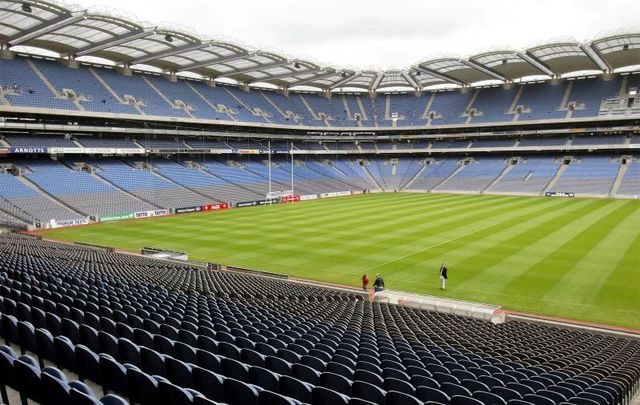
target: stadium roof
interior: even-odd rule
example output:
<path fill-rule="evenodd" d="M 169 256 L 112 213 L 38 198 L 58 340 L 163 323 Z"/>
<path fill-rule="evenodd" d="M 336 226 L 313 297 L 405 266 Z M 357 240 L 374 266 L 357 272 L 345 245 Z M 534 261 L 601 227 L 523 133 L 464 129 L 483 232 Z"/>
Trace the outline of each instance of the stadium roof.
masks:
<path fill-rule="evenodd" d="M 212 79 L 231 79 L 244 84 L 265 83 L 284 88 L 307 86 L 328 90 L 354 88 L 370 91 L 394 88 L 411 88 L 417 90 L 438 85 L 468 86 L 474 83 L 492 80 L 502 82 L 519 80 L 525 77 L 545 75 L 555 77 L 574 72 L 587 71 L 613 72 L 617 69 L 640 65 L 640 29 L 613 32 L 602 35 L 589 42 L 570 40 L 554 41 L 523 50 L 503 49 L 481 53 L 467 58 L 446 57 L 426 60 L 401 70 L 383 71 L 358 71 L 318 65 L 309 61 L 291 58 L 271 52 L 252 50 L 230 42 L 204 39 L 186 30 L 149 25 L 102 10 L 77 9 L 52 1 L 30 0 L 0 0 L 0 46 L 5 49 L 21 46 L 38 47 L 58 54 L 63 58 L 73 59 L 85 56 L 102 58 L 122 66 L 148 65 L 170 73 L 190 72 Z"/>

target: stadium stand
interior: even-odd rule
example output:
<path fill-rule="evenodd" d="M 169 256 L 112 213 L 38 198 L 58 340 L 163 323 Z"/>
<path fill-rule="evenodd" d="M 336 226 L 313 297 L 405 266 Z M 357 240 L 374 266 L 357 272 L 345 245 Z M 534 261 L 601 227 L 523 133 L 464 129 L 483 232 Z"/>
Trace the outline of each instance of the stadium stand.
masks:
<path fill-rule="evenodd" d="M 246 92 L 229 85 L 211 87 L 200 81 L 183 79 L 171 80 L 156 75 L 139 72 L 126 76 L 111 68 L 83 65 L 73 69 L 53 60 L 19 57 L 14 60 L 0 60 L 4 71 L 19 71 L 19 75 L 0 76 L 0 80 L 6 100 L 12 105 L 40 108 L 56 108 L 103 113 L 112 113 L 252 123 L 328 127 L 346 127 L 350 126 L 381 127 L 439 125 L 479 124 L 548 119 L 562 119 L 598 117 L 603 100 L 617 97 L 623 82 L 620 76 L 610 79 L 593 77 L 549 83 L 525 83 L 511 88 L 495 87 L 472 89 L 467 91 L 427 92 L 418 97 L 412 94 L 382 94 L 375 98 L 349 94 L 329 98 L 315 93 L 290 93 L 286 95 L 266 90 L 254 89 Z M 356 113 L 360 115 L 360 122 L 354 119 Z M 633 81 L 628 81 L 627 87 L 633 86 Z M 392 117 L 395 113 L 398 117 L 395 123 Z"/>
<path fill-rule="evenodd" d="M 611 190 L 620 166 L 620 162 L 615 160 L 610 157 L 597 157 L 589 156 L 572 160 L 550 191 L 561 192 L 571 192 L 583 195 L 608 195 Z"/>
<path fill-rule="evenodd" d="M 554 162 L 554 159 L 549 157 L 540 157 L 536 156 L 517 160 L 516 164 L 512 166 L 511 170 L 503 177 L 489 188 L 488 191 L 493 192 L 522 193 L 528 193 L 541 194 L 557 172 L 561 162 Z"/>
<path fill-rule="evenodd" d="M 364 301 L 346 292 L 225 272 L 204 271 L 172 263 L 13 236 L 0 236 L 0 312 L 2 338 L 24 354 L 19 358 L 9 346 L 0 347 L 0 362 L 15 378 L 2 381 L 26 398 L 38 401 L 46 392 L 64 399 L 83 391 L 90 399 L 96 396 L 81 385 L 66 381 L 63 373 L 72 372 L 103 390 L 140 404 L 226 403 L 231 405 L 269 403 L 362 403 L 452 403 L 550 403 L 627 403 L 637 390 L 640 373 L 640 345 L 637 341 L 516 322 L 498 324 L 405 307 Z M 44 360 L 57 366 L 44 370 Z"/>

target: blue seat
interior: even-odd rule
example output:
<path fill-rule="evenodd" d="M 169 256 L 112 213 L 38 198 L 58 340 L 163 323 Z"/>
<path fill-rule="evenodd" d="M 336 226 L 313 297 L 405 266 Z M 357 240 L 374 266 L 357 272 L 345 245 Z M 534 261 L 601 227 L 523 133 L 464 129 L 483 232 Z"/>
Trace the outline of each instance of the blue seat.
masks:
<path fill-rule="evenodd" d="M 127 396 L 129 395 L 129 388 L 127 374 L 127 368 L 112 357 L 102 353 L 99 357 L 100 380 L 95 382 L 102 384 L 104 392 L 113 391 L 122 395 Z"/>
<path fill-rule="evenodd" d="M 36 360 L 29 356 L 22 355 L 13 362 L 13 378 L 14 386 L 19 393 L 24 403 L 26 398 L 30 399 L 37 402 L 43 403 L 44 393 L 41 386 L 41 372 Z"/>
<path fill-rule="evenodd" d="M 231 405 L 259 405 L 259 396 L 261 389 L 253 385 L 244 383 L 244 382 L 231 378 L 225 379 L 223 384 L 225 397 L 224 401 Z"/>
<path fill-rule="evenodd" d="M 73 381 L 69 383 L 70 390 L 69 391 L 69 405 L 102 405 L 100 401 L 96 397 L 91 389 L 85 384 L 79 381 Z"/>
<path fill-rule="evenodd" d="M 353 397 L 354 397 L 369 401 L 375 404 L 383 405 L 386 393 L 383 389 L 376 385 L 363 381 L 354 381 L 352 384 L 352 393 Z"/>
<path fill-rule="evenodd" d="M 317 386 L 312 389 L 312 398 L 311 405 L 348 405 L 349 397 L 331 389 L 319 386 Z"/>
<path fill-rule="evenodd" d="M 56 360 L 55 362 L 58 368 L 64 368 L 71 371 L 77 371 L 78 367 L 76 359 L 75 346 L 69 339 L 64 336 L 54 336 L 54 345 L 56 353 Z"/>
<path fill-rule="evenodd" d="M 137 366 L 141 366 L 141 361 L 140 350 L 138 346 L 129 339 L 120 338 L 118 341 L 118 351 L 120 355 L 120 359 L 119 359 L 122 363 L 126 363 Z"/>
<path fill-rule="evenodd" d="M 225 401 L 223 385 L 225 378 L 222 376 L 204 368 L 196 366 L 192 368 L 193 388 L 203 394 L 203 395 L 216 401 Z"/>
<path fill-rule="evenodd" d="M 387 405 L 422 405 L 423 401 L 411 395 L 402 392 L 396 391 L 387 391 L 384 404 Z"/>
<path fill-rule="evenodd" d="M 159 402 L 159 392 L 158 383 L 156 379 L 140 370 L 134 367 L 127 368 L 127 380 L 129 387 L 136 387 L 130 390 L 129 397 L 132 401 L 142 404 L 154 404 Z"/>
<path fill-rule="evenodd" d="M 96 383 L 100 384 L 102 380 L 100 369 L 100 357 L 94 352 L 84 345 L 76 345 L 75 349 L 77 366 L 77 373 L 81 381 L 88 379 Z"/>
<path fill-rule="evenodd" d="M 249 369 L 248 380 L 250 383 L 258 386 L 266 390 L 277 392 L 279 384 L 279 375 L 265 368 L 255 366 L 251 366 Z"/>
<path fill-rule="evenodd" d="M 100 399 L 100 402 L 104 405 L 129 405 L 127 401 L 121 397 L 118 396 L 113 394 L 107 394 Z"/>
<path fill-rule="evenodd" d="M 169 405 L 182 404 L 187 405 L 192 404 L 194 399 L 195 393 L 184 388 L 178 386 L 167 381 L 160 381 L 158 385 L 159 391 L 159 404 L 164 405 Z"/>
<path fill-rule="evenodd" d="M 141 369 L 147 373 L 151 375 L 157 375 L 161 376 L 166 377 L 167 373 L 163 355 L 151 349 L 144 347 L 140 347 L 141 363 Z"/>
<path fill-rule="evenodd" d="M 554 401 L 548 398 L 535 394 L 528 394 L 523 396 L 523 400 L 526 401 L 533 403 L 535 405 L 555 405 Z"/>
<path fill-rule="evenodd" d="M 452 397 L 456 395 L 468 397 L 473 396 L 470 390 L 461 385 L 452 383 L 446 382 L 440 385 L 442 386 L 439 388 L 449 396 Z"/>
<path fill-rule="evenodd" d="M 496 393 L 494 393 L 483 391 L 475 391 L 472 396 L 486 405 L 506 405 L 509 400 L 501 396 Z M 513 399 L 519 399 L 516 395 Z M 504 390 L 509 390 L 506 388 L 501 388 Z"/>
<path fill-rule="evenodd" d="M 472 397 L 463 395 L 455 395 L 453 396 L 452 396 L 450 401 L 450 405 L 483 405 L 485 404 L 481 401 Z"/>
<path fill-rule="evenodd" d="M 451 398 L 444 392 L 439 389 L 428 387 L 417 387 L 416 389 L 415 396 L 424 402 L 431 401 L 440 403 L 444 404 L 448 404 Z"/>
<path fill-rule="evenodd" d="M 303 404 L 299 401 L 268 390 L 262 390 L 259 395 L 259 405 L 300 405 Z"/>
<path fill-rule="evenodd" d="M 320 375 L 320 380 L 319 385 L 333 390 L 347 396 L 351 396 L 352 392 L 352 382 L 347 378 L 341 375 L 334 373 L 326 371 Z"/>
<path fill-rule="evenodd" d="M 304 403 L 311 403 L 311 391 L 313 387 L 312 385 L 299 380 L 295 378 L 284 375 L 279 378 L 279 392 L 284 395 L 298 400 Z"/>
<path fill-rule="evenodd" d="M 291 375 L 296 378 L 313 385 L 318 385 L 320 378 L 320 372 L 310 367 L 303 364 L 293 364 L 291 367 Z"/>
<path fill-rule="evenodd" d="M 175 354 L 176 358 L 177 358 L 186 363 L 190 363 L 195 364 L 197 363 L 197 355 L 196 348 L 185 343 L 179 341 L 174 343 Z"/>
<path fill-rule="evenodd" d="M 167 356 L 165 359 L 165 364 L 167 371 L 167 378 L 175 384 L 181 387 L 190 388 L 193 386 L 192 375 L 192 367 L 186 363 L 185 363 L 180 360 Z"/>
<path fill-rule="evenodd" d="M 242 381 L 247 381 L 248 379 L 249 367 L 239 361 L 229 358 L 221 357 L 220 364 L 220 371 L 225 377 L 232 378 Z"/>
<path fill-rule="evenodd" d="M 203 350 L 199 350 L 196 352 L 197 360 L 197 365 L 213 372 L 220 373 L 220 357 L 217 355 Z"/>
<path fill-rule="evenodd" d="M 364 381 L 377 386 L 382 386 L 384 382 L 383 378 L 380 375 L 367 370 L 361 369 L 356 369 L 354 373 L 353 380 Z"/>
<path fill-rule="evenodd" d="M 66 405 L 69 401 L 69 392 L 70 388 L 65 376 L 57 369 L 49 367 L 45 367 L 41 373 L 41 383 L 42 391 L 45 393 L 46 397 L 45 403 L 49 405 Z"/>

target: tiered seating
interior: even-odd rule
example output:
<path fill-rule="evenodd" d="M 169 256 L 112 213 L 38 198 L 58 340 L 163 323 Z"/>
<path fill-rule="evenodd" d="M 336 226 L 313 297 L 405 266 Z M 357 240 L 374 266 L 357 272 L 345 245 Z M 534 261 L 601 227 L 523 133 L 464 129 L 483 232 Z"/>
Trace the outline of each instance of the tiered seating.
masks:
<path fill-rule="evenodd" d="M 263 122 L 267 122 L 284 125 L 291 124 L 278 110 L 271 105 L 263 95 L 264 92 L 260 91 L 252 91 L 246 92 L 230 86 L 225 88 L 228 93 L 232 94 L 248 106 L 253 109 L 257 108 L 261 111 L 267 114 L 266 119 L 262 118 Z"/>
<path fill-rule="evenodd" d="M 247 191 L 240 194 L 236 197 L 236 201 L 248 201 L 264 199 L 269 189 L 267 180 L 256 174 L 246 170 L 237 162 L 233 164 L 226 164 L 219 161 L 208 161 L 203 164 L 205 171 L 238 187 Z"/>
<path fill-rule="evenodd" d="M 590 136 L 578 136 L 573 139 L 572 145 L 623 145 L 626 141 L 626 136 L 622 135 L 594 135 Z"/>
<path fill-rule="evenodd" d="M 74 91 L 80 104 L 85 110 L 97 112 L 131 114 L 138 114 L 131 105 L 120 103 L 96 78 L 85 65 L 72 70 L 68 68 L 56 61 L 51 61 L 35 59 L 32 61 L 58 91 L 61 95 L 64 89 L 69 89 Z"/>
<path fill-rule="evenodd" d="M 617 96 L 621 86 L 621 81 L 618 76 L 617 78 L 610 80 L 587 79 L 575 80 L 571 92 L 569 102 L 575 102 L 579 104 L 585 104 L 584 109 L 573 111 L 572 118 L 593 117 L 598 115 L 602 101 L 607 98 Z"/>
<path fill-rule="evenodd" d="M 514 147 L 515 141 L 511 139 L 491 139 L 489 140 L 481 140 L 473 141 L 470 147 L 473 148 L 484 148 L 505 147 Z"/>
<path fill-rule="evenodd" d="M 353 187 L 346 184 L 337 176 L 336 172 L 328 170 L 321 174 L 308 168 L 301 162 L 294 162 L 293 170 L 294 180 L 293 190 L 295 194 L 315 194 L 332 192 L 337 190 L 341 191 L 354 189 Z M 291 162 L 277 160 L 273 163 L 277 165 L 278 169 L 275 173 L 279 181 L 283 183 L 287 180 L 286 175 L 291 180 Z M 287 189 L 291 188 L 290 184 Z M 272 170 L 272 178 L 274 172 Z"/>
<path fill-rule="evenodd" d="M 329 99 L 321 95 L 305 94 L 298 97 L 304 97 L 316 114 L 323 113 L 329 117 L 330 117 L 329 122 L 331 126 L 337 127 L 354 126 L 354 123 L 347 122 L 347 115 L 340 99 Z M 322 125 L 322 123 L 316 123 L 316 125 Z"/>
<path fill-rule="evenodd" d="M 297 117 L 299 117 L 299 124 L 310 126 L 316 125 L 321 126 L 325 126 L 323 122 L 319 120 L 314 120 L 308 109 L 303 105 L 301 100 L 294 93 L 290 97 L 274 92 L 265 92 L 262 94 L 273 103 L 278 106 L 281 111 L 286 114 L 289 112 L 293 113 Z M 291 119 L 287 122 L 291 125 L 297 125 L 296 120 Z"/>
<path fill-rule="evenodd" d="M 392 113 L 398 113 L 397 126 L 424 126 L 427 121 L 423 114 L 429 100 L 433 97 L 429 110 L 437 114 L 430 125 L 458 125 L 467 123 L 468 117 L 465 112 L 469 107 L 477 112 L 470 120 L 471 124 L 512 121 L 517 111 L 509 111 L 511 106 L 523 108 L 518 121 L 562 119 L 568 116 L 567 106 L 561 105 L 570 82 L 572 86 L 566 101 L 578 107 L 570 116 L 574 118 L 598 117 L 602 100 L 618 96 L 622 82 L 621 75 L 607 81 L 601 78 L 581 78 L 570 81 L 520 84 L 509 89 L 501 87 L 467 89 L 463 92 L 453 91 L 426 92 L 417 98 L 413 93 L 381 94 L 372 99 L 366 95 L 344 94 L 327 99 L 323 94 L 290 92 L 287 96 L 270 90 L 253 89 L 248 91 L 233 86 L 221 84 L 212 87 L 203 82 L 181 78 L 172 81 L 158 75 L 136 72 L 128 77 L 109 67 L 87 67 L 69 68 L 58 62 L 33 58 L 31 62 L 39 69 L 51 84 L 52 90 L 39 77 L 26 59 L 0 60 L 0 84 L 5 90 L 5 98 L 11 105 L 20 106 L 77 110 L 82 109 L 93 112 L 113 113 L 185 118 L 267 124 L 344 127 L 359 126 L 354 118 L 355 114 L 364 112 L 367 117 L 360 122 L 365 127 L 393 127 Z M 56 97 L 54 93 L 62 93 L 63 89 L 72 89 L 76 94 L 76 104 L 63 96 Z M 628 88 L 638 81 L 635 75 L 627 75 Z M 131 96 L 141 103 L 137 107 L 130 104 L 125 95 Z M 623 114 L 635 114 L 637 109 L 622 109 Z M 327 122 L 319 117 L 321 112 L 329 117 Z M 315 119 L 304 100 L 316 114 Z M 473 104 L 469 105 L 471 98 L 477 93 Z M 346 113 L 345 100 L 351 115 Z M 287 117 L 292 112 L 297 118 Z"/>
<path fill-rule="evenodd" d="M 573 192 L 577 194 L 608 195 L 616 178 L 620 163 L 616 161 L 612 161 L 611 157 L 589 156 L 576 161 L 571 162 L 556 184 L 552 188 L 550 191 L 559 192 Z"/>
<path fill-rule="evenodd" d="M 164 159 L 153 162 L 156 168 L 158 173 L 183 186 L 199 193 L 207 196 L 213 200 L 221 202 L 234 202 L 252 200 L 256 198 L 256 194 L 226 181 L 195 168 L 189 168 L 175 162 Z"/>
<path fill-rule="evenodd" d="M 26 59 L 19 58 L 14 60 L 0 59 L 0 85 L 4 88 L 11 88 L 13 94 L 5 92 L 5 98 L 14 106 L 20 106 L 51 109 L 59 109 L 78 110 L 69 99 L 58 99 L 38 76 L 28 64 Z"/>
<path fill-rule="evenodd" d="M 466 140 L 454 140 L 450 141 L 436 141 L 432 142 L 432 149 L 440 149 L 461 148 L 465 148 L 469 145 L 470 141 Z"/>
<path fill-rule="evenodd" d="M 563 119 L 566 115 L 566 111 L 558 111 L 566 90 L 567 82 L 562 82 L 557 84 L 543 83 L 532 83 L 523 85 L 523 90 L 519 99 L 517 105 L 523 106 L 523 112 L 519 117 L 519 121 L 534 120 Z"/>
<path fill-rule="evenodd" d="M 136 403 L 145 404 L 302 404 L 422 404 L 428 401 L 443 404 L 501 404 L 508 403 L 559 404 L 565 402 L 585 404 L 625 404 L 637 390 L 640 373 L 640 342 L 517 322 L 497 324 L 404 307 L 363 301 L 348 293 L 248 276 L 203 271 L 179 265 L 4 235 L 0 247 L 0 333 L 6 341 L 45 359 Z M 42 374 L 34 372 L 31 380 L 14 379 L 7 382 L 36 401 L 38 391 L 27 386 L 26 381 L 46 387 L 39 395 L 63 392 L 44 385 Z"/>
<path fill-rule="evenodd" d="M 157 207 L 138 199 L 134 198 L 109 184 L 88 173 L 71 169 L 63 164 L 53 161 L 37 161 L 24 163 L 32 171 L 23 175 L 43 190 L 57 199 L 74 208 L 88 216 L 99 216 L 116 213 L 131 212 L 156 209 Z"/>
<path fill-rule="evenodd" d="M 135 141 L 142 146 L 147 149 L 188 149 L 188 145 L 187 147 L 182 140 L 176 139 L 171 139 L 161 138 L 157 139 L 153 138 L 148 138 L 144 139 L 139 139 Z"/>
<path fill-rule="evenodd" d="M 347 158 L 345 159 L 336 159 L 334 162 L 334 167 L 345 174 L 347 181 L 355 186 L 357 190 L 364 190 L 379 189 L 379 186 L 368 178 L 364 169 L 359 162 Z"/>
<path fill-rule="evenodd" d="M 430 162 L 427 166 L 413 182 L 409 188 L 413 190 L 431 190 L 433 189 L 453 173 L 459 166 L 459 164 L 456 158 L 440 158 L 436 161 Z"/>
<path fill-rule="evenodd" d="M 564 146 L 567 142 L 567 138 L 563 138 L 559 137 L 560 138 L 525 138 L 520 141 L 518 145 L 523 147 L 528 146 L 526 147 L 533 146 Z"/>
<path fill-rule="evenodd" d="M 2 209 L 9 212 L 14 216 L 29 223 L 46 222 L 52 219 L 62 220 L 69 219 L 74 219 L 80 217 L 81 215 L 72 211 L 48 198 L 44 195 L 36 190 L 24 184 L 17 178 L 11 174 L 0 173 L 0 196 L 2 199 Z"/>
<path fill-rule="evenodd" d="M 146 114 L 150 115 L 166 117 L 167 116 L 171 117 L 190 118 L 185 112 L 177 108 L 175 108 L 162 98 L 148 83 L 143 80 L 143 76 L 139 74 L 135 74 L 131 76 L 122 75 L 110 69 L 94 69 L 99 76 L 103 79 L 122 100 L 125 100 L 125 94 L 134 97 L 137 102 L 144 103 L 138 107 Z"/>
<path fill-rule="evenodd" d="M 474 92 L 470 91 L 466 93 L 451 92 L 437 93 L 433 102 L 429 110 L 440 114 L 440 118 L 436 118 L 432 121 L 432 125 L 448 125 L 461 124 L 465 123 L 467 118 L 462 116 Z"/>
<path fill-rule="evenodd" d="M 77 137 L 78 142 L 85 147 L 90 148 L 140 148 L 134 143 L 130 139 L 121 138 L 111 138 L 88 136 Z"/>
<path fill-rule="evenodd" d="M 210 199 L 179 186 L 171 182 L 160 176 L 153 173 L 146 169 L 137 169 L 119 160 L 103 160 L 99 162 L 100 171 L 96 174 L 118 187 L 155 206 L 163 208 L 174 208 L 204 205 L 212 202 Z M 135 164 L 132 160 L 130 164 Z"/>
<path fill-rule="evenodd" d="M 16 217 L 0 210 L 0 227 L 3 227 L 11 229 L 20 229 L 24 228 L 27 224 L 27 222 L 23 221 Z M 0 209 L 4 208 L 3 202 L 0 202 Z"/>
<path fill-rule="evenodd" d="M 70 139 L 68 139 L 63 136 L 51 136 L 39 135 L 35 136 L 27 135 L 13 134 L 11 135 L 6 135 L 5 140 L 11 145 L 15 147 L 39 147 L 50 148 L 54 147 L 77 148 L 78 146 Z"/>
<path fill-rule="evenodd" d="M 470 122 L 475 123 L 479 123 L 496 122 L 509 121 L 513 119 L 513 115 L 507 114 L 514 100 L 517 89 L 514 87 L 509 89 L 505 89 L 501 87 L 494 87 L 486 89 L 482 89 L 471 107 L 476 109 L 476 113 Z"/>
<path fill-rule="evenodd" d="M 640 162 L 636 156 L 632 161 L 627 163 L 629 165 L 621 183 L 617 191 L 617 194 L 627 196 L 640 196 Z"/>
<path fill-rule="evenodd" d="M 390 114 L 396 113 L 400 116 L 404 116 L 404 119 L 399 119 L 397 123 L 398 126 L 411 126 L 424 125 L 427 121 L 421 118 L 430 95 L 418 97 L 412 94 L 399 94 L 390 96 L 391 100 L 390 105 Z"/>
<path fill-rule="evenodd" d="M 388 158 L 375 158 L 370 160 L 371 164 L 368 167 L 370 172 L 387 191 L 393 191 L 402 189 L 405 184 L 421 169 L 421 165 L 418 164 L 418 159 L 412 159 L 406 158 L 397 160 L 395 175 L 393 172 L 393 165 Z"/>
<path fill-rule="evenodd" d="M 190 85 L 195 88 L 199 93 L 207 99 L 209 103 L 217 107 L 220 105 L 225 106 L 229 114 L 222 112 L 217 114 L 215 119 L 226 120 L 231 121 L 235 119 L 239 121 L 264 123 L 266 122 L 262 117 L 254 115 L 253 113 L 245 108 L 235 99 L 231 95 L 226 88 L 228 86 L 221 86 L 211 87 L 199 82 L 194 82 Z"/>
<path fill-rule="evenodd" d="M 537 194 L 541 193 L 555 175 L 561 163 L 550 157 L 528 157 L 514 165 L 508 173 L 488 190 L 491 192 L 502 192 L 533 193 Z"/>
<path fill-rule="evenodd" d="M 148 76 L 149 81 L 168 97 L 171 102 L 175 104 L 178 99 L 188 107 L 188 111 L 196 118 L 214 120 L 230 120 L 226 114 L 218 112 L 189 87 L 189 85 L 193 86 L 197 82 L 192 82 L 188 85 L 186 81 L 181 81 L 173 82 L 160 77 Z"/>
<path fill-rule="evenodd" d="M 477 192 L 481 191 L 490 185 L 504 170 L 506 166 L 505 158 L 483 158 L 469 163 L 463 169 L 441 186 L 438 187 L 438 190 L 459 191 L 472 191 Z"/>

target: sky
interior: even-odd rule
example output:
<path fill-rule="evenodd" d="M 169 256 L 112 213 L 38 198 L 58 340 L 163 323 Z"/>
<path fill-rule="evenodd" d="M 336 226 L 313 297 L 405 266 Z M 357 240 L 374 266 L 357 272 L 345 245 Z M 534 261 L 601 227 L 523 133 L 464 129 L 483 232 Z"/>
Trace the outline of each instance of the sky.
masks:
<path fill-rule="evenodd" d="M 142 21 L 158 24 L 186 27 L 203 37 L 230 40 L 254 49 L 275 50 L 287 56 L 309 60 L 323 65 L 358 69 L 385 69 L 404 68 L 431 57 L 442 56 L 469 56 L 484 50 L 503 48 L 521 49 L 556 39 L 573 38 L 584 42 L 603 32 L 628 27 L 640 28 L 640 8 L 637 0 L 535 0 L 531 1 L 509 0 L 446 0 L 442 1 L 416 0 L 324 0 L 320 1 L 294 0 L 249 1 L 183 0 L 178 2 L 161 0 L 74 0 L 80 7 L 106 6 Z"/>

